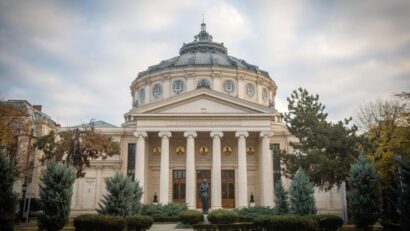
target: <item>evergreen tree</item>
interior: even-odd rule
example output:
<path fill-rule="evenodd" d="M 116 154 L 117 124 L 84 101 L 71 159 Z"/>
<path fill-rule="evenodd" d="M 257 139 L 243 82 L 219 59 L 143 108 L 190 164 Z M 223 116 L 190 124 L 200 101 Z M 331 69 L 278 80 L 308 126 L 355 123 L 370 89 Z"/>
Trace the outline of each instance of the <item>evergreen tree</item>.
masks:
<path fill-rule="evenodd" d="M 353 222 L 357 228 L 362 229 L 366 229 L 377 221 L 380 215 L 380 211 L 379 207 L 380 203 L 380 188 L 378 176 L 374 168 L 374 167 L 366 157 L 362 155 L 360 155 L 355 163 L 351 165 L 348 180 L 352 190 L 348 194 L 350 202 L 350 210 Z"/>
<path fill-rule="evenodd" d="M 49 231 L 56 231 L 61 229 L 67 222 L 70 214 L 70 210 L 72 194 L 72 186 L 76 178 L 76 175 L 74 170 L 66 166 L 53 161 L 52 161 L 47 164 L 47 168 L 41 177 L 40 189 L 39 192 L 42 203 L 43 213 L 39 218 L 39 226 L 40 230 L 44 228 Z"/>
<path fill-rule="evenodd" d="M 279 181 L 275 183 L 274 192 L 275 190 L 275 208 L 278 214 L 282 215 L 284 214 L 288 214 L 289 210 L 288 199 L 288 194 L 284 188 L 284 187 L 281 181 L 279 179 Z"/>
<path fill-rule="evenodd" d="M 399 188 L 400 193 L 399 202 L 398 206 L 400 214 L 400 223 L 402 230 L 410 230 L 410 160 L 404 160 L 397 158 L 396 159 L 397 164 L 398 162 L 400 173 L 399 178 L 400 176 L 399 182 L 400 190 Z"/>
<path fill-rule="evenodd" d="M 290 201 L 290 207 L 289 209 L 291 214 L 300 215 L 316 214 L 317 210 L 315 206 L 314 191 L 314 186 L 309 180 L 307 176 L 301 168 L 296 172 L 296 173 L 292 181 L 289 189 Z"/>
<path fill-rule="evenodd" d="M 287 98 L 289 112 L 285 114 L 284 120 L 290 133 L 295 136 L 298 140 L 297 142 L 290 142 L 293 151 L 288 153 L 283 153 L 282 160 L 285 165 L 284 172 L 291 179 L 300 167 L 305 170 L 311 181 L 314 185 L 326 190 L 330 189 L 334 186 L 340 186 L 345 180 L 348 174 L 350 165 L 358 155 L 357 146 L 359 139 L 356 135 L 357 127 L 349 125 L 351 118 L 333 123 L 327 121 L 327 113 L 325 113 L 325 107 L 319 100 L 319 96 L 310 94 L 306 89 L 299 88 L 293 91 L 290 97 Z"/>
<path fill-rule="evenodd" d="M 118 216 L 127 216 L 136 214 L 139 210 L 141 206 L 140 202 L 142 194 L 142 189 L 139 185 L 139 182 L 134 182 L 130 177 L 124 176 L 117 172 L 113 177 L 106 179 L 105 183 L 106 183 L 107 194 L 103 196 L 103 198 L 99 204 L 100 209 L 96 209 L 98 213 L 102 214 Z"/>
<path fill-rule="evenodd" d="M 11 231 L 13 230 L 13 225 L 17 199 L 16 195 L 13 193 L 14 171 L 14 165 L 12 161 L 0 154 L 0 230 Z"/>

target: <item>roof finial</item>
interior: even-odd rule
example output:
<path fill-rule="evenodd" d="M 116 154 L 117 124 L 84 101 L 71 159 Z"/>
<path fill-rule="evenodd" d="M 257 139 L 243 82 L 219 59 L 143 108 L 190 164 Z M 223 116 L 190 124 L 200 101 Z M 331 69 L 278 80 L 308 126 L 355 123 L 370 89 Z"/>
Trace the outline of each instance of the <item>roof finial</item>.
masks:
<path fill-rule="evenodd" d="M 204 21 L 204 12 L 202 15 L 202 20 L 203 18 L 201 26 L 201 31 L 206 31 L 206 25 Z"/>

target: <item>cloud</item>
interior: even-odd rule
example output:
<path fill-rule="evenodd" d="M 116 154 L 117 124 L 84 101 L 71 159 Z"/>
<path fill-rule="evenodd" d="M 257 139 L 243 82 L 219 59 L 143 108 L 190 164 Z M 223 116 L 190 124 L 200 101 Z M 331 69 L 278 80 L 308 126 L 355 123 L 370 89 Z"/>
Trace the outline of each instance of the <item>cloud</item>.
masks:
<path fill-rule="evenodd" d="M 64 125 L 78 124 L 95 118 L 119 125 L 123 122 L 123 114 L 131 108 L 130 85 L 139 72 L 154 64 L 177 55 L 182 43 L 192 41 L 199 28 L 204 12 L 208 30 L 213 36 L 215 41 L 224 43 L 230 54 L 256 65 L 270 73 L 271 77 L 279 86 L 276 105 L 280 111 L 287 111 L 286 98 L 292 90 L 300 86 L 307 88 L 310 92 L 319 94 L 326 105 L 332 120 L 338 120 L 352 115 L 357 107 L 365 101 L 391 97 L 393 93 L 410 89 L 410 16 L 407 11 L 410 7 L 409 1 L 308 1 L 192 1 L 188 0 L 166 1 L 67 1 L 38 1 L 32 2 L 2 1 L 0 5 L 0 98 L 25 98 L 36 104 L 43 104 L 46 112 Z"/>

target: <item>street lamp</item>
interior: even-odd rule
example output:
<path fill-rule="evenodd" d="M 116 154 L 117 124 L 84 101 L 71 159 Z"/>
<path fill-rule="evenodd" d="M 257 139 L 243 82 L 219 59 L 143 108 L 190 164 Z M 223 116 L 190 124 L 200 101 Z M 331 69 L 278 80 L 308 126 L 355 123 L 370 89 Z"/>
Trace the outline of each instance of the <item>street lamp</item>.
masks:
<path fill-rule="evenodd" d="M 22 193 L 23 207 L 21 209 L 21 217 L 24 223 L 24 215 L 26 204 L 26 198 L 27 184 L 25 181 L 22 185 Z"/>

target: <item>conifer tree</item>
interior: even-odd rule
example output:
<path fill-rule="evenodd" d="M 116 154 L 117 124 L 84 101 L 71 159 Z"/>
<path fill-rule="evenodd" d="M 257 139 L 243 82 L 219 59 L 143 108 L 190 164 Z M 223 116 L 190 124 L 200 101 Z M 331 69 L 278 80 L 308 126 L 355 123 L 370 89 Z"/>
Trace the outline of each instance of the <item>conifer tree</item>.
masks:
<path fill-rule="evenodd" d="M 14 172 L 14 165 L 12 161 L 0 154 L 0 230 L 11 231 L 13 230 L 13 225 L 16 206 L 17 198 L 13 192 Z"/>
<path fill-rule="evenodd" d="M 288 194 L 284 188 L 283 184 L 282 183 L 280 179 L 279 181 L 275 183 L 274 192 L 275 190 L 275 208 L 278 214 L 282 215 L 284 214 L 288 214 L 289 210 L 288 199 Z"/>
<path fill-rule="evenodd" d="M 142 189 L 139 185 L 139 182 L 134 182 L 130 177 L 124 176 L 117 172 L 113 177 L 106 179 L 105 183 L 106 183 L 107 194 L 103 196 L 103 198 L 99 204 L 100 209 L 96 209 L 98 213 L 103 214 L 117 216 L 127 216 L 136 214 L 139 210 L 141 206 L 140 202 L 142 194 Z"/>
<path fill-rule="evenodd" d="M 316 214 L 317 210 L 315 206 L 314 191 L 314 186 L 309 180 L 307 176 L 301 168 L 296 172 L 296 173 L 292 181 L 289 189 L 290 201 L 290 207 L 289 209 L 291 214 L 300 215 Z"/>
<path fill-rule="evenodd" d="M 39 222 L 38 222 L 40 230 L 44 228 L 49 231 L 56 231 L 61 229 L 67 222 L 70 214 L 70 210 L 72 194 L 72 186 L 76 178 L 75 171 L 71 168 L 53 161 L 52 161 L 47 164 L 47 168 L 41 177 L 40 189 L 39 192 L 42 203 L 43 213 L 39 218 Z"/>
<path fill-rule="evenodd" d="M 350 202 L 350 210 L 352 217 L 353 222 L 357 228 L 362 229 L 366 229 L 377 221 L 380 215 L 380 211 L 379 207 L 380 203 L 380 188 L 378 176 L 374 168 L 374 167 L 366 157 L 362 155 L 360 155 L 355 163 L 352 164 L 350 170 L 348 180 L 352 190 L 348 194 Z"/>
<path fill-rule="evenodd" d="M 409 230 L 410 228 L 410 160 L 403 160 L 400 158 L 396 158 L 396 162 L 398 163 L 400 172 L 399 178 L 400 177 L 399 181 L 400 189 L 399 188 L 400 193 L 399 202 L 398 206 L 400 214 L 400 224 L 402 228 L 402 230 Z"/>

